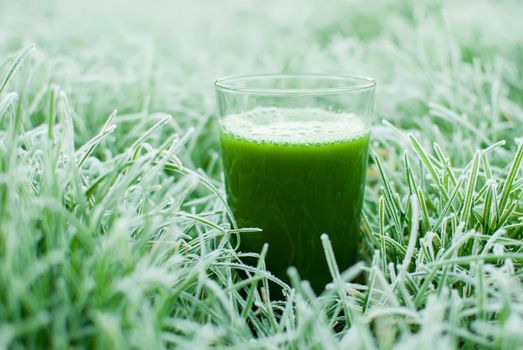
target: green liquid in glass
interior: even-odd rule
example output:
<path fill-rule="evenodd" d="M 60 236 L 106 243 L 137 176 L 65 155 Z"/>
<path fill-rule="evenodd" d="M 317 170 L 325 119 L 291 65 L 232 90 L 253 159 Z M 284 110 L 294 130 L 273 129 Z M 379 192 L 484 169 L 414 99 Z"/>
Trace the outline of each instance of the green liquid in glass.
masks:
<path fill-rule="evenodd" d="M 289 266 L 295 266 L 303 278 L 309 280 L 313 288 L 318 292 L 331 280 L 320 237 L 323 232 L 329 235 L 340 270 L 345 269 L 357 260 L 357 250 L 360 239 L 359 228 L 368 154 L 369 135 L 361 120 L 354 115 L 302 109 L 261 109 L 224 118 L 221 140 L 228 202 L 240 227 L 260 227 L 262 232 L 241 234 L 240 251 L 245 252 L 259 252 L 265 243 L 270 244 L 266 260 L 267 269 L 284 280 L 288 281 L 286 271 Z"/>

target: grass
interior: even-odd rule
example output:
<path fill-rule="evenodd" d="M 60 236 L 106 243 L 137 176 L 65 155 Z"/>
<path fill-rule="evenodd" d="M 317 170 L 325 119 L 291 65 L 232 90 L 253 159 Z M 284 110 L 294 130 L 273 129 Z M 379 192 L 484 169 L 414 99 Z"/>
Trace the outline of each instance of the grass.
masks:
<path fill-rule="evenodd" d="M 521 347 L 523 320 L 523 191 L 522 162 L 523 109 L 521 4 L 516 1 L 404 1 L 376 1 L 326 7 L 322 2 L 266 2 L 250 7 L 229 0 L 218 4 L 158 2 L 148 7 L 113 3 L 7 2 L 0 6 L 0 209 L 0 348 L 209 348 L 422 348 L 482 348 L 511 349 Z M 238 252 L 230 237 L 254 229 L 237 227 L 225 204 L 217 144 L 212 79 L 222 75 L 269 71 L 350 72 L 378 78 L 377 112 L 363 221 L 365 260 L 346 271 L 338 271 L 327 235 L 321 238 L 334 282 L 318 297 L 291 267 L 289 287 L 264 270 L 265 252 Z M 268 279 L 281 284 L 289 294 L 283 302 L 268 299 Z M 243 265 L 240 258 L 247 255 L 260 258 L 257 267 Z M 365 285 L 354 281 L 362 271 L 366 277 Z M 245 280 L 237 277 L 240 270 L 247 272 Z"/>

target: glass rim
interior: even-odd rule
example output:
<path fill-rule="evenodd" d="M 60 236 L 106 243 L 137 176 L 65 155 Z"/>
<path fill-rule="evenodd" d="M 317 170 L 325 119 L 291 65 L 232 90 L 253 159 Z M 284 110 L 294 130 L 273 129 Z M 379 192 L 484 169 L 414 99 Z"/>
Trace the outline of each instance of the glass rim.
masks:
<path fill-rule="evenodd" d="M 269 95 L 279 95 L 283 94 L 290 95 L 331 94 L 334 94 L 357 91 L 363 91 L 373 89 L 376 85 L 376 81 L 372 78 L 366 76 L 356 75 L 319 74 L 315 73 L 269 73 L 267 74 L 258 74 L 236 75 L 227 76 L 217 79 L 214 84 L 216 89 L 230 92 L 254 94 Z M 346 84 L 337 86 L 312 88 L 274 88 L 251 86 L 247 83 L 250 81 L 291 79 L 298 78 L 311 80 L 318 79 L 329 81 L 345 82 Z M 244 80 L 246 84 L 236 84 Z"/>

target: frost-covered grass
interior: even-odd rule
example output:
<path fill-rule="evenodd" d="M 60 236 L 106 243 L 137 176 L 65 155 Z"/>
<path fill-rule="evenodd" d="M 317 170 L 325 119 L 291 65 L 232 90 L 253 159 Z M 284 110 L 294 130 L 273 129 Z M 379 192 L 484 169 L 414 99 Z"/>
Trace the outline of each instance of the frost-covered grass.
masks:
<path fill-rule="evenodd" d="M 442 349 L 451 348 L 517 348 L 523 345 L 523 179 L 522 172 L 523 100 L 523 3 L 516 1 L 352 1 L 344 5 L 336 1 L 204 1 L 177 3 L 170 1 L 19 1 L 2 1 L 0 11 L 0 348 L 203 348 L 207 347 L 260 348 Z M 271 301 L 266 290 L 271 274 L 265 270 L 262 251 L 257 268 L 243 265 L 229 238 L 243 230 L 231 226 L 224 200 L 214 117 L 213 78 L 233 73 L 282 72 L 358 73 L 378 79 L 377 108 L 363 222 L 365 261 L 344 272 L 332 266 L 333 282 L 320 297 L 291 269 L 292 285 L 286 301 Z M 323 240 L 327 258 L 333 261 L 328 239 Z M 239 270 L 247 271 L 248 279 L 239 279 Z M 355 277 L 363 271 L 366 283 Z"/>

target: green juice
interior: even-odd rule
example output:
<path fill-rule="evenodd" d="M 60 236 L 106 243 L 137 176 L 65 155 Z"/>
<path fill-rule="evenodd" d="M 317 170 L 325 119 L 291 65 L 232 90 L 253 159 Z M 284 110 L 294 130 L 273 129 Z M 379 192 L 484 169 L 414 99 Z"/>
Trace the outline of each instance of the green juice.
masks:
<path fill-rule="evenodd" d="M 358 259 L 359 229 L 368 155 L 369 132 L 360 118 L 352 114 L 343 114 L 314 109 L 259 108 L 249 112 L 225 116 L 222 122 L 221 142 L 224 166 L 227 200 L 240 227 L 260 227 L 262 232 L 241 234 L 240 252 L 260 252 L 265 242 L 269 244 L 266 260 L 267 270 L 288 282 L 286 271 L 289 266 L 295 266 L 303 278 L 309 280 L 313 288 L 319 293 L 331 279 L 320 237 L 324 232 L 329 235 L 340 269 L 345 269 Z"/>

